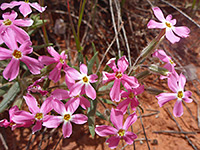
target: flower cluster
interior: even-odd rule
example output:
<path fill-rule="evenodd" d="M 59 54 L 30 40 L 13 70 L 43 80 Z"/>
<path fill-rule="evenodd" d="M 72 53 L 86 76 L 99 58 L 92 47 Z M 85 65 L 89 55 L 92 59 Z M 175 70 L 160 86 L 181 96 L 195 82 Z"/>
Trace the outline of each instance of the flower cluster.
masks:
<path fill-rule="evenodd" d="M 113 126 L 101 125 L 97 125 L 94 131 L 100 136 L 111 136 L 106 141 L 111 149 L 116 148 L 119 143 L 120 139 L 124 139 L 127 144 L 130 146 L 137 137 L 137 135 L 127 130 L 137 119 L 137 107 L 140 105 L 138 95 L 144 92 L 144 85 L 140 84 L 138 80 L 135 76 L 127 74 L 129 63 L 125 55 L 117 59 L 112 57 L 106 64 L 112 69 L 111 73 L 104 70 L 101 74 L 90 74 L 87 65 L 81 62 L 78 70 L 67 63 L 67 54 L 63 50 L 60 54 L 51 46 L 47 47 L 47 51 L 52 56 L 39 56 L 38 59 L 27 56 L 33 52 L 32 43 L 27 32 L 19 27 L 29 27 L 33 25 L 33 21 L 27 17 L 32 11 L 30 6 L 42 13 L 47 7 L 42 7 L 37 3 L 29 3 L 29 1 L 14 1 L 10 3 L 4 3 L 0 6 L 2 10 L 18 6 L 21 13 L 25 19 L 16 19 L 18 15 L 15 11 L 4 13 L 0 22 L 0 44 L 4 44 L 6 48 L 0 46 L 0 60 L 11 60 L 3 72 L 3 77 L 10 81 L 15 80 L 19 74 L 20 70 L 20 62 L 25 63 L 28 69 L 33 75 L 40 74 L 40 78 L 27 87 L 26 95 L 23 97 L 30 111 L 19 110 L 16 105 L 9 109 L 10 121 L 4 119 L 0 121 L 0 127 L 6 127 L 10 126 L 13 130 L 18 127 L 28 127 L 32 126 L 32 134 L 42 129 L 42 126 L 49 128 L 58 128 L 61 123 L 62 125 L 63 138 L 69 138 L 72 133 L 72 123 L 79 124 L 83 124 L 88 121 L 88 117 L 83 114 L 77 114 L 77 111 L 81 105 L 82 111 L 92 107 L 90 103 L 99 100 L 99 87 L 101 79 L 104 85 L 110 82 L 112 86 L 109 90 L 110 99 L 117 104 L 116 108 L 111 108 L 110 115 L 110 120 Z M 160 79 L 167 79 L 168 86 L 172 93 L 162 93 L 156 96 L 160 108 L 166 103 L 175 99 L 177 100 L 173 110 L 174 117 L 180 117 L 183 113 L 182 101 L 189 103 L 193 102 L 190 97 L 193 93 L 184 90 L 186 79 L 182 73 L 178 74 L 175 69 L 176 65 L 170 56 L 168 56 L 164 50 L 156 49 L 152 56 L 157 58 L 164 63 L 163 68 L 168 69 L 167 76 L 160 76 Z M 151 20 L 148 22 L 148 28 L 159 28 L 164 29 L 166 38 L 172 43 L 178 42 L 181 37 L 188 37 L 190 30 L 184 26 L 179 27 L 175 27 L 176 19 L 172 19 L 172 15 L 168 15 L 165 20 L 163 13 L 158 7 L 154 7 L 153 11 L 156 17 L 161 23 Z M 61 78 L 61 73 L 65 73 L 65 89 L 57 89 L 51 90 L 42 85 L 45 80 L 57 83 Z M 41 94 L 42 98 L 37 100 L 33 95 L 36 92 Z M 41 69 L 46 68 L 43 66 L 49 66 L 45 73 L 41 74 Z M 126 113 L 130 105 L 133 114 Z M 123 125 L 124 116 L 128 114 Z M 52 70 L 48 70 L 50 67 Z"/>

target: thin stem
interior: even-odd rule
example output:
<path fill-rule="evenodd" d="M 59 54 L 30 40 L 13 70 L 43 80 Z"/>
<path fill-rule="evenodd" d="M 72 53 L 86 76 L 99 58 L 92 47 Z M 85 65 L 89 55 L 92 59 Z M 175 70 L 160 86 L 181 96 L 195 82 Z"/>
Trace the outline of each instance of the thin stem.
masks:
<path fill-rule="evenodd" d="M 140 117 L 140 119 L 142 126 L 145 138 L 148 148 L 150 150 L 150 145 L 149 147 L 148 139 L 146 135 L 145 129 L 143 123 L 141 113 L 139 108 L 136 109 L 138 110 Z"/>

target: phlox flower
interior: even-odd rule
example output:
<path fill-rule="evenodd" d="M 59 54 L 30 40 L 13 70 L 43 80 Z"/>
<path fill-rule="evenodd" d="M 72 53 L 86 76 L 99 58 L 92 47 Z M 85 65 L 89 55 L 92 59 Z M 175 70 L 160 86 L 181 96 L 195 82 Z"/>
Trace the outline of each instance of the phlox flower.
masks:
<path fill-rule="evenodd" d="M 171 72 L 174 72 L 176 70 L 174 68 L 176 65 L 171 58 L 171 57 L 166 54 L 164 50 L 159 50 L 161 49 L 157 50 L 153 53 L 153 57 L 157 57 L 158 58 L 162 61 L 166 63 L 163 67 L 167 69 Z"/>
<path fill-rule="evenodd" d="M 144 91 L 144 87 L 145 86 L 141 85 L 140 86 L 136 88 L 132 88 L 131 86 L 127 85 L 126 86 L 127 91 L 123 91 L 121 92 L 121 96 L 123 100 L 122 102 L 118 104 L 117 109 L 118 109 L 124 113 L 122 114 L 125 114 L 127 110 L 129 103 L 131 107 L 131 109 L 135 111 L 137 106 L 139 105 L 139 104 L 138 100 L 136 96 L 140 94 Z"/>
<path fill-rule="evenodd" d="M 65 71 L 68 76 L 74 80 L 80 80 L 74 84 L 70 89 L 70 92 L 71 96 L 76 96 L 81 94 L 79 93 L 84 93 L 90 98 L 94 100 L 95 98 L 96 100 L 96 92 L 95 90 L 90 83 L 94 83 L 98 81 L 96 80 L 98 77 L 98 76 L 94 74 L 88 76 L 87 74 L 88 72 L 87 66 L 85 64 L 81 64 L 80 67 L 80 72 L 82 73 L 79 73 L 76 69 L 72 68 L 67 68 Z"/>
<path fill-rule="evenodd" d="M 15 39 L 14 33 L 11 29 L 7 29 L 7 31 L 3 33 L 3 35 L 2 37 L 5 42 L 5 43 L 9 49 L 4 48 L 0 47 L 0 51 L 1 55 L 0 56 L 0 60 L 2 60 L 11 59 L 10 63 L 9 63 L 3 72 L 3 74 L 4 78 L 10 81 L 16 78 L 19 72 L 20 61 L 24 62 L 25 63 L 32 74 L 40 74 L 40 70 L 44 67 L 43 66 L 37 59 L 26 56 L 28 54 L 32 53 L 33 49 L 34 48 L 30 47 L 32 44 L 29 40 L 20 45 L 20 47 L 18 47 L 18 45 Z"/>
<path fill-rule="evenodd" d="M 86 116 L 82 114 L 74 114 L 79 105 L 80 104 L 76 101 L 72 103 L 68 103 L 68 102 L 64 105 L 62 102 L 56 99 L 55 99 L 53 103 L 54 103 L 53 105 L 54 109 L 57 113 L 61 115 L 62 116 L 48 116 L 50 117 L 46 120 L 48 121 L 43 122 L 43 126 L 47 127 L 48 128 L 56 128 L 63 122 L 62 130 L 64 139 L 65 138 L 68 137 L 70 137 L 72 133 L 72 126 L 71 122 L 75 123 L 76 124 L 82 124 L 86 123 L 88 119 L 87 116 Z"/>
<path fill-rule="evenodd" d="M 30 6 L 37 10 L 41 13 L 46 9 L 46 5 L 45 7 L 41 7 L 37 2 L 31 3 L 30 4 L 29 0 L 24 0 L 26 1 L 13 1 L 10 3 L 4 3 L 1 5 L 1 9 L 4 10 L 8 8 L 12 8 L 11 9 L 16 6 L 20 6 L 19 9 L 23 16 L 25 17 L 31 13 L 32 11 L 30 7 Z"/>
<path fill-rule="evenodd" d="M 89 100 L 88 100 L 83 96 L 82 95 L 86 93 L 82 93 L 85 91 L 81 91 L 81 93 L 79 95 L 75 96 L 70 96 L 70 91 L 65 90 L 61 89 L 57 89 L 55 90 L 51 93 L 51 97 L 52 95 L 55 99 L 60 100 L 69 99 L 68 102 L 71 103 L 75 102 L 75 100 L 77 104 L 78 102 L 80 106 L 84 109 L 88 108 L 89 106 L 90 108 L 90 104 Z"/>
<path fill-rule="evenodd" d="M 42 89 L 42 87 L 37 83 L 42 82 L 43 82 L 43 80 L 47 77 L 45 76 L 42 77 L 34 82 L 34 83 L 27 88 L 28 93 L 33 92 L 34 93 L 38 92 L 44 96 L 49 92 L 47 91 Z"/>
<path fill-rule="evenodd" d="M 125 56 L 124 56 L 120 58 L 117 63 L 117 66 L 116 66 L 115 62 L 116 58 L 113 58 L 109 60 L 107 64 L 114 72 L 115 73 L 109 73 L 104 71 L 102 72 L 103 76 L 103 84 L 110 81 L 114 80 L 114 84 L 110 91 L 110 96 L 113 101 L 115 101 L 119 102 L 121 97 L 120 94 L 120 84 L 122 83 L 124 85 L 126 83 L 130 85 L 131 87 L 135 88 L 139 86 L 139 84 L 136 78 L 132 76 L 129 76 L 124 73 L 126 69 L 127 69 L 129 64 Z M 117 67 L 118 66 L 118 69 Z"/>
<path fill-rule="evenodd" d="M 27 105 L 28 105 L 29 111 L 32 113 L 26 112 L 28 111 L 23 111 L 23 110 L 15 114 L 13 118 L 13 121 L 20 124 L 20 123 L 24 123 L 28 121 L 36 121 L 35 125 L 32 128 L 32 132 L 34 133 L 40 130 L 41 130 L 42 126 L 42 122 L 45 122 L 50 115 L 46 115 L 53 109 L 51 103 L 51 99 L 49 99 L 47 98 L 42 104 L 40 109 L 38 106 L 38 104 L 36 100 L 32 95 L 28 94 L 25 96 L 23 96 Z"/>
<path fill-rule="evenodd" d="M 28 127 L 34 123 L 31 121 L 32 120 L 26 122 L 20 123 L 15 123 L 12 118 L 13 118 L 13 117 L 17 112 L 21 112 L 20 111 L 16 105 L 14 106 L 13 107 L 9 109 L 9 113 L 10 121 L 6 120 L 7 119 L 0 120 L 0 127 L 6 127 L 10 126 L 12 130 L 13 130 L 18 127 Z"/>
<path fill-rule="evenodd" d="M 55 51 L 53 47 L 49 46 L 48 48 L 47 46 L 48 53 L 52 56 L 54 57 L 45 56 L 41 56 L 40 55 L 39 60 L 42 64 L 49 65 L 55 63 L 57 64 L 55 68 L 49 73 L 49 79 L 53 80 L 54 82 L 58 82 L 58 81 L 61 77 L 61 71 L 62 67 L 63 69 L 69 66 L 65 62 L 67 58 L 67 54 L 66 56 L 65 51 L 62 51 L 61 54 L 57 54 L 59 53 Z"/>
<path fill-rule="evenodd" d="M 153 10 L 154 14 L 159 21 L 161 21 L 161 23 L 159 22 L 153 21 L 155 20 L 150 20 L 148 24 L 147 25 L 148 28 L 156 28 L 165 29 L 166 31 L 166 38 L 172 43 L 178 42 L 180 39 L 180 37 L 185 38 L 189 36 L 190 30 L 188 27 L 184 26 L 177 27 L 173 26 L 176 24 L 176 19 L 172 19 L 172 15 L 168 15 L 165 19 L 163 14 L 159 7 L 153 7 Z"/>
<path fill-rule="evenodd" d="M 116 148 L 121 138 L 123 138 L 126 142 L 127 144 L 131 145 L 133 142 L 137 137 L 137 135 L 133 133 L 128 131 L 128 128 L 137 120 L 137 116 L 136 113 L 134 113 L 128 116 L 123 126 L 123 114 L 120 110 L 116 110 L 112 108 L 110 116 L 110 119 L 114 126 L 115 127 L 104 125 L 102 125 L 96 126 L 95 131 L 99 136 L 105 136 L 114 135 L 107 139 L 106 143 L 109 143 L 109 147 L 112 149 Z"/>
<path fill-rule="evenodd" d="M 165 103 L 166 103 L 174 99 L 178 99 L 177 100 L 175 104 L 173 109 L 173 113 L 175 117 L 179 117 L 183 115 L 183 110 L 182 103 L 183 99 L 186 103 L 191 103 L 193 100 L 190 98 L 189 98 L 192 94 L 192 92 L 190 91 L 184 91 L 184 87 L 186 82 L 186 80 L 185 76 L 181 73 L 178 79 L 176 76 L 172 75 L 168 78 L 168 87 L 174 92 L 172 93 L 162 93 L 155 97 L 158 99 L 158 103 L 161 108 Z"/>
<path fill-rule="evenodd" d="M 16 40 L 21 44 L 25 41 L 30 39 L 29 35 L 22 29 L 17 26 L 24 27 L 28 27 L 32 25 L 33 24 L 33 20 L 29 19 L 30 18 L 24 19 L 16 19 L 18 14 L 14 11 L 10 12 L 12 13 L 7 12 L 2 15 L 3 19 L 4 20 L 0 20 L 0 43 L 1 45 L 4 41 L 3 42 L 2 36 L 3 32 L 4 32 L 9 28 L 13 30 L 17 36 L 15 36 Z M 15 35 L 11 35 L 9 36 L 13 36 Z"/>

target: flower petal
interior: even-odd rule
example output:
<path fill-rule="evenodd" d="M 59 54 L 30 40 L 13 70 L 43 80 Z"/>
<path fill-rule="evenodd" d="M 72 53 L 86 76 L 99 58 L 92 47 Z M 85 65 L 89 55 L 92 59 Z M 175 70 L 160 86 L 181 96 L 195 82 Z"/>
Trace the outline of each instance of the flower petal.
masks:
<path fill-rule="evenodd" d="M 30 40 L 26 40 L 28 41 L 25 41 L 20 45 L 19 50 L 24 54 L 22 55 L 26 55 L 32 53 L 33 49 L 32 46 L 31 48 L 32 42 Z"/>
<path fill-rule="evenodd" d="M 69 137 L 71 136 L 72 132 L 72 126 L 70 122 L 64 122 L 63 125 L 62 129 L 63 135 L 64 138 Z"/>
<path fill-rule="evenodd" d="M 86 109 L 90 107 L 90 101 L 85 98 L 86 97 L 80 96 L 79 100 L 80 98 L 80 106 L 84 109 Z"/>
<path fill-rule="evenodd" d="M 129 76 L 125 74 L 122 76 L 122 81 L 123 81 L 127 82 L 132 88 L 136 88 L 139 87 L 140 84 L 138 82 L 137 78 L 136 78 L 133 76 Z M 123 82 L 121 83 L 125 84 Z"/>
<path fill-rule="evenodd" d="M 131 145 L 133 142 L 135 138 L 136 140 L 137 136 L 137 135 L 131 132 L 126 131 L 128 132 L 125 133 L 125 137 L 124 135 L 123 138 L 126 142 L 127 144 Z"/>
<path fill-rule="evenodd" d="M 63 121 L 63 120 L 62 116 L 55 116 L 47 115 L 44 117 L 46 117 L 43 122 L 43 126 L 47 127 L 48 128 L 57 128 Z M 46 119 L 47 118 L 49 119 Z"/>
<path fill-rule="evenodd" d="M 9 78 L 10 80 L 8 81 L 11 81 L 16 78 L 19 72 L 19 65 L 20 61 L 14 58 L 12 58 L 10 62 L 4 70 L 3 73 L 4 78 L 8 80 Z"/>
<path fill-rule="evenodd" d="M 34 120 L 35 118 L 34 119 L 34 114 L 28 113 L 30 112 L 24 111 L 23 110 L 18 112 L 12 117 L 12 120 L 16 123 L 20 123 L 18 124 L 25 123 L 27 121 Z"/>
<path fill-rule="evenodd" d="M 78 80 L 82 79 L 82 76 L 81 75 L 76 69 L 72 68 L 67 68 L 66 70 L 65 68 L 65 72 L 69 77 L 70 75 L 70 79 L 71 78 L 74 80 Z"/>
<path fill-rule="evenodd" d="M 114 101 L 119 102 L 121 97 L 120 94 L 120 86 L 121 80 L 119 79 L 115 79 L 114 84 L 110 91 L 110 96 L 113 102 Z"/>
<path fill-rule="evenodd" d="M 166 38 L 173 44 L 177 42 L 179 42 L 180 38 L 174 34 L 172 30 L 167 28 L 166 29 Z"/>
<path fill-rule="evenodd" d="M 49 74 L 49 79 L 53 81 L 54 81 L 54 83 L 58 82 L 61 77 L 61 75 L 62 63 L 59 62 L 56 66 Z"/>
<path fill-rule="evenodd" d="M 58 61 L 54 60 L 56 59 L 48 56 L 39 56 L 38 60 L 43 64 L 48 65 L 53 64 L 51 63 L 55 63 Z"/>
<path fill-rule="evenodd" d="M 137 116 L 136 113 L 132 113 L 134 114 L 129 115 L 126 120 L 123 126 L 123 129 L 128 130 L 129 127 L 137 120 Z"/>
<path fill-rule="evenodd" d="M 60 59 L 60 56 L 58 52 L 51 46 L 49 46 L 48 48 L 47 46 L 48 53 L 52 56 L 58 60 Z"/>
<path fill-rule="evenodd" d="M 110 119 L 113 124 L 118 130 L 121 129 L 122 129 L 123 119 L 123 113 L 119 110 L 114 109 L 112 108 L 111 110 Z"/>
<path fill-rule="evenodd" d="M 173 113 L 175 117 L 179 117 L 183 115 L 183 111 L 182 100 L 177 100 L 175 104 L 173 109 Z"/>
<path fill-rule="evenodd" d="M 62 100 L 70 98 L 69 93 L 69 91 L 62 89 L 58 89 L 54 90 L 51 94 L 53 97 L 59 100 Z"/>
<path fill-rule="evenodd" d="M 1 35 L 4 42 L 10 50 L 14 51 L 14 50 L 18 49 L 17 43 L 16 40 L 16 35 L 14 31 L 10 28 L 7 28 L 5 32 L 1 33 L 3 34 Z"/>
<path fill-rule="evenodd" d="M 28 105 L 29 111 L 33 113 L 34 114 L 40 112 L 40 107 L 39 109 L 38 104 L 35 98 L 36 97 L 34 97 L 30 94 L 25 94 L 27 95 L 22 97 L 24 98 L 27 105 Z"/>
<path fill-rule="evenodd" d="M 179 90 L 183 90 L 186 82 L 186 77 L 181 73 L 179 77 L 179 83 L 178 81 L 179 85 Z"/>
<path fill-rule="evenodd" d="M 174 27 L 173 30 L 178 36 L 185 38 L 189 36 L 190 30 L 188 27 L 184 26 L 179 26 L 181 27 Z"/>
<path fill-rule="evenodd" d="M 81 64 L 80 67 L 80 72 L 83 74 L 87 75 L 88 70 L 86 65 L 85 64 Z"/>
<path fill-rule="evenodd" d="M 168 79 L 168 87 L 175 93 L 179 90 L 178 87 L 177 79 L 174 75 L 170 75 L 170 77 Z"/>
<path fill-rule="evenodd" d="M 33 134 L 38 131 L 41 130 L 42 126 L 42 121 L 36 121 L 36 123 L 32 128 L 32 130 Z"/>
<path fill-rule="evenodd" d="M 13 1 L 10 3 L 4 3 L 1 5 L 1 9 L 4 10 L 8 8 L 12 9 L 12 8 L 16 6 L 21 5 L 21 3 L 24 3 L 22 2 Z"/>
<path fill-rule="evenodd" d="M 150 20 L 147 25 L 147 26 L 149 29 L 154 28 L 158 28 L 162 29 L 165 28 L 165 24 L 164 23 L 160 23 L 153 20 Z"/>
<path fill-rule="evenodd" d="M 164 16 L 162 12 L 159 7 L 154 7 L 152 8 L 154 13 L 154 14 L 157 18 L 159 20 L 162 22 L 166 21 L 165 20 Z"/>
<path fill-rule="evenodd" d="M 8 20 L 14 21 L 17 17 L 18 14 L 13 10 L 11 11 L 13 12 L 7 12 L 2 15 L 3 19 L 5 20 L 10 19 Z"/>
<path fill-rule="evenodd" d="M 24 19 L 18 19 L 14 21 L 14 24 L 18 26 L 24 27 L 28 27 L 32 25 L 34 21 L 32 19 L 28 18 Z"/>
<path fill-rule="evenodd" d="M 119 71 L 123 72 L 122 73 L 127 69 L 129 64 L 127 58 L 124 56 L 123 56 L 118 60 L 117 65 L 119 69 Z"/>
<path fill-rule="evenodd" d="M 89 83 L 85 85 L 85 91 L 87 96 L 93 100 L 96 99 L 96 91 L 95 90 L 90 83 Z"/>
<path fill-rule="evenodd" d="M 83 124 L 87 122 L 88 118 L 86 115 L 80 114 L 76 114 L 72 116 L 72 120 L 71 121 L 76 124 Z"/>
<path fill-rule="evenodd" d="M 2 47 L 0 47 L 0 52 L 1 56 L 0 54 L 0 60 L 5 60 L 11 58 L 12 58 L 12 51 L 4 48 Z"/>
<path fill-rule="evenodd" d="M 157 96 L 155 97 L 158 99 L 158 103 L 161 108 L 165 103 L 166 103 L 172 100 L 177 98 L 177 97 L 176 93 L 162 93 Z"/>
<path fill-rule="evenodd" d="M 117 109 L 118 109 L 124 113 L 122 114 L 125 114 L 127 110 L 128 106 L 130 102 L 130 99 L 128 98 L 122 101 L 122 102 L 117 105 Z"/>
<path fill-rule="evenodd" d="M 116 135 L 118 131 L 118 130 L 111 126 L 103 125 L 99 125 L 101 126 L 96 126 L 95 130 L 96 134 L 100 135 L 98 136 L 103 136 Z"/>
<path fill-rule="evenodd" d="M 29 3 L 31 7 L 32 7 L 37 10 L 41 13 L 44 11 L 45 11 L 45 10 L 47 6 L 43 7 L 42 7 L 36 2 L 32 3 Z"/>
<path fill-rule="evenodd" d="M 89 81 L 90 83 L 94 83 L 98 81 L 96 79 L 99 77 L 95 74 L 93 74 L 89 76 Z"/>
<path fill-rule="evenodd" d="M 116 58 L 112 58 L 107 62 L 106 66 L 107 65 L 115 72 L 118 70 L 115 63 Z"/>
<path fill-rule="evenodd" d="M 40 70 L 44 67 L 43 66 L 37 59 L 26 56 L 24 56 L 21 58 L 21 62 L 22 61 L 25 63 L 32 74 L 40 74 Z"/>
<path fill-rule="evenodd" d="M 108 73 L 104 71 L 102 71 L 103 80 L 102 78 L 103 84 L 107 83 L 105 82 L 108 82 L 115 79 L 115 73 Z"/>
<path fill-rule="evenodd" d="M 54 99 L 52 104 L 55 111 L 60 114 L 62 115 L 66 113 L 67 112 L 64 104 L 60 101 L 56 99 Z"/>
<path fill-rule="evenodd" d="M 70 112 L 72 114 L 76 111 L 79 106 L 80 102 L 80 100 L 78 99 L 74 99 L 72 102 L 72 100 L 67 102 L 65 105 L 67 112 Z"/>
<path fill-rule="evenodd" d="M 76 96 L 80 94 L 81 90 L 84 85 L 82 82 L 83 81 L 80 81 L 76 83 L 71 87 L 70 92 L 70 96 Z"/>
<path fill-rule="evenodd" d="M 29 5 L 29 3 L 22 3 L 20 7 L 19 8 L 20 11 L 23 15 L 25 17 L 31 13 L 32 11 Z"/>
<path fill-rule="evenodd" d="M 116 148 L 119 143 L 120 139 L 120 137 L 118 136 L 113 136 L 109 138 L 106 142 L 107 143 L 109 143 L 109 147 L 112 149 Z"/>
<path fill-rule="evenodd" d="M 41 112 L 45 115 L 50 112 L 53 108 L 52 103 L 52 98 L 48 97 L 42 104 L 40 109 L 40 113 Z"/>

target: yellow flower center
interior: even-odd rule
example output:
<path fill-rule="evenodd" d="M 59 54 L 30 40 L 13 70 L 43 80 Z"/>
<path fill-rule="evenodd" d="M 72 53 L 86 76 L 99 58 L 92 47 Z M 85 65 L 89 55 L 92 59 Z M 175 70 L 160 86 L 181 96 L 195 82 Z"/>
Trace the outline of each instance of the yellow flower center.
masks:
<path fill-rule="evenodd" d="M 174 63 L 170 58 L 169 62 L 170 60 L 170 64 L 174 64 Z"/>
<path fill-rule="evenodd" d="M 84 83 L 88 83 L 89 80 L 85 75 L 82 79 Z"/>
<path fill-rule="evenodd" d="M 35 115 L 35 119 L 40 120 L 43 118 L 43 113 L 38 113 Z"/>
<path fill-rule="evenodd" d="M 12 23 L 12 21 L 8 19 L 7 18 L 4 22 L 3 20 L 3 24 L 7 26 L 11 25 Z"/>
<path fill-rule="evenodd" d="M 171 23 L 167 22 L 165 22 L 166 26 L 170 28 L 172 27 Z"/>
<path fill-rule="evenodd" d="M 12 122 L 11 121 L 10 126 L 13 126 L 17 124 L 13 122 Z"/>
<path fill-rule="evenodd" d="M 122 77 L 122 73 L 119 71 L 120 72 L 117 71 L 115 75 L 116 78 L 120 79 Z"/>
<path fill-rule="evenodd" d="M 177 97 L 181 99 L 183 97 L 183 93 L 184 92 L 180 91 L 177 93 Z"/>
<path fill-rule="evenodd" d="M 124 129 L 120 129 L 118 132 L 118 135 L 122 137 L 123 136 L 125 135 L 125 130 Z"/>
<path fill-rule="evenodd" d="M 71 115 L 69 114 L 65 114 L 64 116 L 64 120 L 67 121 L 69 121 L 71 119 Z"/>
<path fill-rule="evenodd" d="M 64 59 L 60 58 L 60 61 L 63 65 L 65 61 L 64 60 Z"/>
<path fill-rule="evenodd" d="M 135 98 L 134 97 L 134 94 L 135 93 L 131 92 L 128 97 L 131 99 Z"/>
<path fill-rule="evenodd" d="M 29 3 L 29 0 L 25 0 L 26 3 Z"/>
<path fill-rule="evenodd" d="M 12 55 L 17 59 L 20 59 L 22 57 L 22 53 L 20 51 L 16 50 L 15 49 Z"/>

